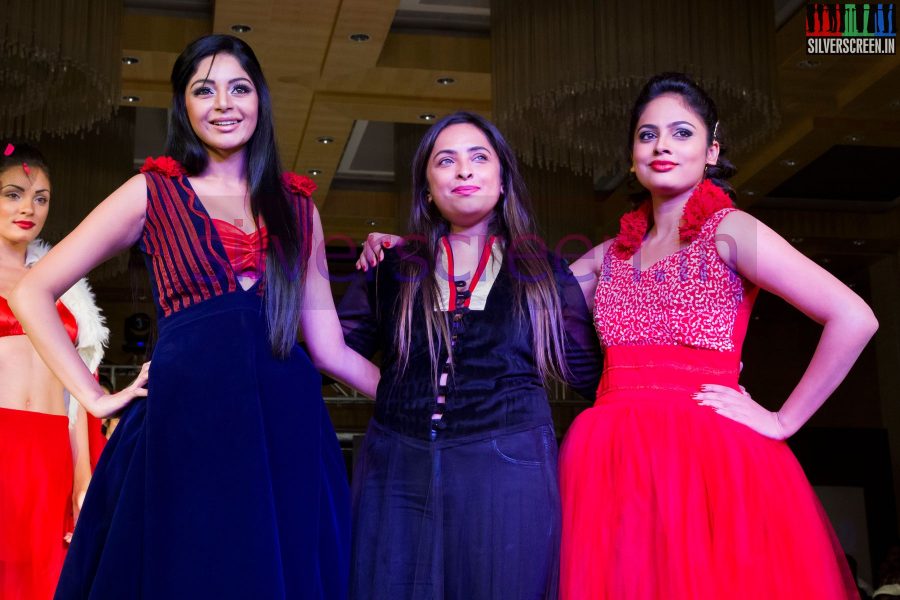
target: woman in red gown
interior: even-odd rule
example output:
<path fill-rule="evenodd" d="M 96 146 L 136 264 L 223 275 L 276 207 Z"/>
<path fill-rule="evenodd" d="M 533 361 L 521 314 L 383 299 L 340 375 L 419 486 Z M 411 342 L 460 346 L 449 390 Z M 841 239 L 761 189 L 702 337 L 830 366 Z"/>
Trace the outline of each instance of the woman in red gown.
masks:
<path fill-rule="evenodd" d="M 41 155 L 32 147 L 0 143 L 0 332 L 0 598 L 7 600 L 44 600 L 52 597 L 66 551 L 66 539 L 73 528 L 72 517 L 77 515 L 91 476 L 89 421 L 84 410 L 68 398 L 63 386 L 39 358 L 5 300 L 8 293 L 38 259 L 46 253 L 49 247 L 37 238 L 48 216 L 51 192 L 48 169 Z M 108 333 L 85 280 L 81 280 L 63 296 L 56 307 L 70 339 L 93 372 L 99 364 Z M 94 435 L 99 438 L 99 421 L 92 421 Z"/>
<path fill-rule="evenodd" d="M 605 351 L 604 373 L 594 406 L 575 419 L 561 451 L 561 487 L 563 519 L 561 598 L 570 599 L 816 598 L 833 599 L 856 597 L 856 589 L 833 531 L 806 477 L 784 440 L 800 428 L 841 382 L 878 326 L 873 313 L 858 296 L 756 219 L 732 207 L 733 192 L 725 180 L 734 170 L 721 156 L 715 103 L 693 82 L 681 74 L 663 74 L 650 80 L 638 98 L 631 117 L 630 143 L 634 174 L 650 194 L 645 204 L 623 217 L 621 233 L 572 265 L 594 313 L 594 323 Z M 772 413 L 756 403 L 738 383 L 741 348 L 754 299 L 761 288 L 779 296 L 825 327 L 807 371 L 778 411 Z"/>

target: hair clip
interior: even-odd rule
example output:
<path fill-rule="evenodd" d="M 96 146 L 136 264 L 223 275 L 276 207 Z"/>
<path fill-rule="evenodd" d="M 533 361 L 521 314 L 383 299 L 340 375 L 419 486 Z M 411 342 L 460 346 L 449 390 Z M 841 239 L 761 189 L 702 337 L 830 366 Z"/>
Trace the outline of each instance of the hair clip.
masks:
<path fill-rule="evenodd" d="M 30 168 L 26 162 L 22 162 L 22 167 L 27 177 L 31 177 L 31 172 Z"/>
<path fill-rule="evenodd" d="M 3 155 L 8 157 L 9 156 L 14 152 L 15 148 L 12 143 L 8 143 L 3 153 Z"/>
<path fill-rule="evenodd" d="M 719 124 L 719 121 L 716 121 L 715 126 L 714 124 L 713 139 L 714 141 L 717 140 L 717 132 Z"/>

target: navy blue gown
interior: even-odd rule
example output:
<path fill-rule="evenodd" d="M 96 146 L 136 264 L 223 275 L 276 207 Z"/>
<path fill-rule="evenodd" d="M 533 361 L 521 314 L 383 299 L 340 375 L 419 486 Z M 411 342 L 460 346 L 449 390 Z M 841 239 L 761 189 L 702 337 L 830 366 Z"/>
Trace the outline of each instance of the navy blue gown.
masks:
<path fill-rule="evenodd" d="M 303 350 L 296 345 L 288 359 L 276 359 L 269 348 L 262 290 L 264 279 L 245 292 L 239 285 L 209 216 L 185 176 L 148 171 L 148 214 L 140 245 L 150 271 L 159 318 L 159 339 L 152 356 L 148 398 L 131 403 L 105 450 L 93 478 L 56 593 L 57 600 L 80 598 L 345 599 L 349 572 L 349 490 L 339 446 L 322 400 L 320 376 Z M 293 196 L 308 252 L 311 206 L 308 198 Z"/>

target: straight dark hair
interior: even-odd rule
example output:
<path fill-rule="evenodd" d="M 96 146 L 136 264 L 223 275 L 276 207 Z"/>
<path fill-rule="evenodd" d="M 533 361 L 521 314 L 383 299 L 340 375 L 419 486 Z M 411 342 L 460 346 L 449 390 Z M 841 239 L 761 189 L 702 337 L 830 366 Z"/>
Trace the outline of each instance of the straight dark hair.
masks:
<path fill-rule="evenodd" d="M 438 357 L 440 345 L 446 347 L 453 365 L 446 315 L 435 311 L 440 295 L 437 279 L 434 275 L 441 237 L 450 233 L 449 223 L 440 213 L 435 203 L 428 200 L 428 164 L 437 138 L 443 130 L 452 125 L 469 124 L 478 128 L 487 138 L 500 161 L 502 190 L 487 230 L 503 241 L 505 260 L 509 260 L 515 297 L 514 310 L 520 323 L 530 321 L 535 361 L 541 376 L 561 378 L 566 374 L 561 308 L 555 277 L 548 259 L 546 247 L 539 238 L 531 210 L 528 192 L 520 173 L 514 153 L 500 132 L 491 122 L 477 114 L 460 111 L 440 119 L 424 135 L 414 156 L 412 165 L 413 195 L 408 229 L 410 233 L 409 244 L 401 249 L 401 289 L 398 301 L 400 323 L 394 337 L 402 370 L 407 366 L 410 351 L 413 311 L 420 310 L 425 319 L 433 379 L 437 383 Z M 527 304 L 528 314 L 522 308 Z"/>
<path fill-rule="evenodd" d="M 250 77 L 258 95 L 258 116 L 256 128 L 245 147 L 245 176 L 247 180 L 253 217 L 256 221 L 261 216 L 267 228 L 269 244 L 266 254 L 265 300 L 270 342 L 275 356 L 286 358 L 297 341 L 300 319 L 301 288 L 307 257 L 295 211 L 282 183 L 282 167 L 276 144 L 270 92 L 258 60 L 248 44 L 235 36 L 215 34 L 202 37 L 189 44 L 174 63 L 171 76 L 173 94 L 166 148 L 166 153 L 181 163 L 189 174 L 198 174 L 208 166 L 209 157 L 206 149 L 192 127 L 187 114 L 185 98 L 186 89 L 200 62 L 207 57 L 225 54 L 233 56 Z"/>

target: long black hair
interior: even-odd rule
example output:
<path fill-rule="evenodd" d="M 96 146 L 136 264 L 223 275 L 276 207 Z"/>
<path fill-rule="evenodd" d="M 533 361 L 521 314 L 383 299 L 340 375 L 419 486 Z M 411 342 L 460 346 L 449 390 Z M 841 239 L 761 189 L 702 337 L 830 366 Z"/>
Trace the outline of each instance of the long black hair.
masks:
<path fill-rule="evenodd" d="M 735 201 L 736 195 L 734 190 L 727 180 L 736 173 L 736 167 L 724 156 L 726 149 L 723 139 L 722 127 L 715 102 L 703 89 L 686 74 L 675 72 L 664 72 L 651 77 L 644 86 L 634 103 L 630 119 L 628 143 L 628 156 L 631 156 L 635 132 L 638 122 L 646 107 L 651 101 L 662 95 L 669 94 L 676 94 L 702 119 L 707 129 L 707 146 L 712 145 L 713 141 L 718 141 L 720 146 L 719 156 L 716 164 L 706 168 L 705 176 L 721 188 Z"/>
<path fill-rule="evenodd" d="M 560 299 L 546 249 L 538 236 L 525 183 L 520 174 L 514 152 L 495 125 L 480 115 L 462 111 L 447 116 L 436 122 L 423 136 L 412 162 L 413 194 L 409 223 L 410 243 L 403 251 L 407 258 L 401 262 L 402 281 L 399 299 L 400 324 L 394 337 L 402 369 L 406 367 L 410 352 L 413 311 L 420 310 L 424 317 L 431 361 L 433 379 L 437 382 L 438 348 L 441 343 L 447 348 L 452 363 L 452 353 L 445 316 L 433 310 L 440 296 L 437 278 L 427 275 L 435 273 L 440 238 L 450 232 L 449 222 L 442 216 L 435 203 L 428 200 L 428 164 L 437 138 L 447 127 L 460 124 L 472 124 L 484 134 L 499 159 L 502 190 L 488 225 L 488 232 L 503 239 L 505 259 L 511 261 L 513 287 L 516 299 L 514 310 L 520 322 L 530 321 L 535 361 L 541 375 L 562 378 L 566 372 Z M 528 315 L 523 309 L 523 302 L 528 308 Z M 416 298 L 422 300 L 417 308 Z"/>
<path fill-rule="evenodd" d="M 199 38 L 187 46 L 173 65 L 171 80 L 173 94 L 166 148 L 166 153 L 181 163 L 189 174 L 198 174 L 206 168 L 209 158 L 206 149 L 191 126 L 186 108 L 185 94 L 188 83 L 203 59 L 221 54 L 232 55 L 250 77 L 258 95 L 258 116 L 256 128 L 245 147 L 245 167 L 253 217 L 256 221 L 261 216 L 266 225 L 269 238 L 267 253 L 265 292 L 269 337 L 275 356 L 287 357 L 297 340 L 300 318 L 301 284 L 307 259 L 296 214 L 282 184 L 282 167 L 276 144 L 270 92 L 258 60 L 249 45 L 241 39 L 228 35 L 214 34 Z"/>

